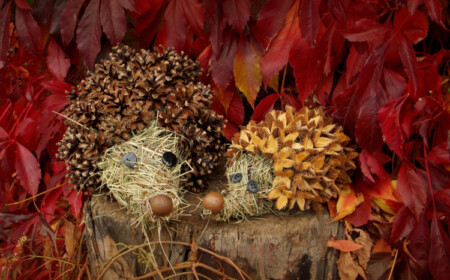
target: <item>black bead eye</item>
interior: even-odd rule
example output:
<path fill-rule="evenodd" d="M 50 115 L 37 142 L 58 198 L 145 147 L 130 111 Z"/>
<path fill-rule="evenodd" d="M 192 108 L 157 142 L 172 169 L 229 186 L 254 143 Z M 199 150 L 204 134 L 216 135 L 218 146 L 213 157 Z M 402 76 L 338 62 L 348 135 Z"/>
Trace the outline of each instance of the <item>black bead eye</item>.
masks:
<path fill-rule="evenodd" d="M 252 193 L 257 193 L 259 190 L 259 185 L 256 181 L 252 180 L 250 180 L 247 184 L 247 190 Z"/>
<path fill-rule="evenodd" d="M 126 166 L 130 168 L 134 168 L 135 163 L 137 162 L 137 158 L 135 154 L 131 152 L 129 152 L 125 154 L 121 160 L 121 162 L 125 164 Z"/>
<path fill-rule="evenodd" d="M 174 167 L 177 163 L 177 159 L 174 153 L 170 152 L 164 152 L 162 156 L 162 160 L 163 164 L 169 167 Z"/>
<path fill-rule="evenodd" d="M 237 183 L 241 181 L 243 176 L 242 177 L 242 173 L 237 173 L 233 174 L 231 174 L 230 173 L 229 178 L 232 183 Z"/>

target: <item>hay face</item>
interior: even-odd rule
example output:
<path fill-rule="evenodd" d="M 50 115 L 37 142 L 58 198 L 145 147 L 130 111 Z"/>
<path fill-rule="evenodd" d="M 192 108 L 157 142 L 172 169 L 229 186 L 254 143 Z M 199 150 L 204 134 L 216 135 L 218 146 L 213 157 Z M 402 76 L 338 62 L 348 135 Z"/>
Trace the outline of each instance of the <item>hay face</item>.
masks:
<path fill-rule="evenodd" d="M 106 151 L 98 167 L 102 170 L 101 181 L 101 188 L 107 188 L 110 194 L 136 218 L 135 222 L 140 223 L 144 221 L 154 221 L 158 218 L 167 219 L 173 218 L 180 214 L 185 204 L 181 198 L 182 192 L 180 186 L 186 179 L 189 172 L 185 172 L 185 166 L 189 166 L 186 161 L 186 157 L 179 144 L 181 139 L 180 135 L 161 127 L 154 121 L 147 128 L 124 143 L 113 146 Z M 165 195 L 172 200 L 173 208 L 169 215 L 162 217 L 154 215 L 150 200 L 159 195 Z M 164 154 L 169 154 L 176 157 L 175 162 L 167 163 L 167 158 L 163 159 Z"/>
<path fill-rule="evenodd" d="M 241 221 L 253 216 L 260 216 L 272 212 L 272 202 L 266 198 L 272 187 L 273 175 L 273 161 L 262 156 L 243 152 L 234 153 L 234 157 L 230 160 L 226 170 L 226 175 L 228 179 L 228 188 L 220 192 L 224 199 L 224 205 L 222 210 L 219 214 L 210 216 L 215 220 L 220 221 L 228 221 L 232 219 L 237 221 Z M 204 209 L 204 215 L 211 215 L 211 211 Z"/>

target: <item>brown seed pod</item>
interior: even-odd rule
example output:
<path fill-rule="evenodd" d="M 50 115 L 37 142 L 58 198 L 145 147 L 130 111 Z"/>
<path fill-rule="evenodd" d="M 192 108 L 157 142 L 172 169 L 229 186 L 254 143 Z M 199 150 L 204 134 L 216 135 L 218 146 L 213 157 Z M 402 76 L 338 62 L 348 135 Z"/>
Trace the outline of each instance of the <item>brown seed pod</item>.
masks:
<path fill-rule="evenodd" d="M 203 207 L 209 210 L 214 214 L 218 214 L 223 209 L 224 201 L 223 196 L 216 192 L 209 192 L 204 198 L 202 204 Z"/>
<path fill-rule="evenodd" d="M 169 216 L 173 208 L 173 203 L 171 198 L 166 195 L 162 194 L 154 196 L 150 200 L 150 204 L 153 214 L 157 216 Z"/>

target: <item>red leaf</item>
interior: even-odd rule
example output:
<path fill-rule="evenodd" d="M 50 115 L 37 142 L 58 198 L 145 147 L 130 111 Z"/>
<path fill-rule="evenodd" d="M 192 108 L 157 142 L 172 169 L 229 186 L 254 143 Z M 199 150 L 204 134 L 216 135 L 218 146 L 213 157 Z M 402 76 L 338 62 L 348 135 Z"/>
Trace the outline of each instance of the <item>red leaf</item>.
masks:
<path fill-rule="evenodd" d="M 236 88 L 234 84 L 230 84 L 226 89 L 222 89 L 221 87 L 214 87 L 215 96 L 219 101 L 222 106 L 223 106 L 224 112 L 227 112 L 231 102 L 232 101 L 234 97 L 236 92 Z"/>
<path fill-rule="evenodd" d="M 299 110 L 303 107 L 299 100 L 292 96 L 292 95 L 284 93 L 281 93 L 281 97 L 283 102 L 282 104 L 286 105 L 287 104 L 291 106 L 297 110 Z"/>
<path fill-rule="evenodd" d="M 447 165 L 445 164 L 450 164 L 450 156 L 447 144 L 445 141 L 433 147 L 432 151 L 428 154 L 428 160 L 435 163 L 440 164 Z"/>
<path fill-rule="evenodd" d="M 399 54 L 404 67 L 413 85 L 413 91 L 414 95 L 416 93 L 418 88 L 417 73 L 416 74 L 417 63 L 414 48 L 413 50 L 411 43 L 404 36 L 400 36 L 400 50 Z"/>
<path fill-rule="evenodd" d="M 300 102 L 304 103 L 304 101 L 313 91 L 320 80 L 322 75 L 324 64 L 324 54 L 319 52 L 316 48 L 310 48 L 304 40 L 301 40 L 295 44 L 291 50 L 290 55 L 289 61 L 294 69 L 294 75 L 297 87 L 298 93 L 298 98 Z"/>
<path fill-rule="evenodd" d="M 179 1 L 184 13 L 184 17 L 186 18 L 189 25 L 193 32 L 198 36 L 203 36 L 204 33 L 203 30 L 205 20 L 204 15 L 204 10 L 202 4 L 196 0 L 179 0 Z"/>
<path fill-rule="evenodd" d="M 236 56 L 234 62 L 233 69 L 234 77 L 236 82 L 236 86 L 243 92 L 251 106 L 254 107 L 255 100 L 260 88 L 262 80 L 260 69 L 260 54 L 256 46 L 255 46 L 244 37 L 242 37 L 240 41 L 236 52 Z"/>
<path fill-rule="evenodd" d="M 441 2 L 438 0 L 428 0 L 424 1 L 428 11 L 428 13 L 432 20 L 444 26 L 444 24 L 442 21 L 442 12 L 443 8 Z"/>
<path fill-rule="evenodd" d="M 122 6 L 122 0 L 102 0 L 101 3 L 100 17 L 101 19 L 101 25 L 112 46 L 114 46 L 121 41 L 125 33 L 127 26 L 127 24 L 125 16 L 125 12 Z"/>
<path fill-rule="evenodd" d="M 69 44 L 73 37 L 74 32 L 78 17 L 79 12 L 85 1 L 86 0 L 68 0 L 61 14 L 60 29 L 61 27 L 61 36 L 62 40 L 65 45 Z"/>
<path fill-rule="evenodd" d="M 17 142 L 16 143 L 17 154 L 16 157 L 16 169 L 17 175 L 23 187 L 28 193 L 32 195 L 36 195 L 38 190 L 39 185 L 41 178 L 41 170 L 38 162 L 35 156 L 26 148 Z"/>
<path fill-rule="evenodd" d="M 273 76 L 281 70 L 283 66 L 287 64 L 289 57 L 289 53 L 294 43 L 299 38 L 300 32 L 298 25 L 299 20 L 297 15 L 298 9 L 298 1 L 296 1 L 287 14 L 285 20 L 281 29 L 276 36 L 270 43 L 266 52 L 261 59 L 261 73 L 265 87 L 269 83 Z"/>
<path fill-rule="evenodd" d="M 345 220 L 353 225 L 353 226 L 358 227 L 365 225 L 369 220 L 371 212 L 372 206 L 372 200 L 370 196 L 366 195 L 364 195 L 364 201 L 356 207 L 355 211 L 349 215 L 345 217 Z"/>
<path fill-rule="evenodd" d="M 390 29 L 381 24 L 377 23 L 373 20 L 369 18 L 362 18 L 354 23 L 351 27 L 348 33 L 343 34 L 346 39 L 352 42 L 376 42 L 377 45 L 384 40 L 386 34 Z"/>
<path fill-rule="evenodd" d="M 368 150 L 363 149 L 360 154 L 359 158 L 361 169 L 366 178 L 370 180 L 373 184 L 375 181 L 372 175 L 372 174 L 376 175 L 381 178 L 386 177 L 387 175 L 386 171 L 384 170 L 382 165 L 375 156 L 374 156 L 367 151 Z"/>
<path fill-rule="evenodd" d="M 267 38 L 271 39 L 277 34 L 284 24 L 282 23 L 286 22 L 288 16 L 286 15 L 288 11 L 292 4 L 292 0 L 281 1 L 277 0 L 270 0 L 265 3 L 261 10 L 258 14 L 258 20 L 257 18 L 256 28 L 257 32 L 263 35 Z M 298 1 L 295 2 L 298 8 Z"/>
<path fill-rule="evenodd" d="M 371 95 L 365 99 L 361 106 L 355 128 L 355 134 L 356 140 L 360 147 L 365 149 L 370 152 L 380 151 L 383 145 L 381 130 L 377 118 L 378 109 L 385 103 L 385 95 L 382 89 L 379 85 L 379 90 L 375 95 Z"/>
<path fill-rule="evenodd" d="M 101 48 L 100 40 L 101 34 L 101 26 L 99 12 L 100 14 L 100 0 L 92 0 L 88 5 L 80 21 L 79 25 L 77 29 L 77 46 L 79 50 L 81 55 L 84 59 L 88 68 L 93 70 L 95 59 Z"/>
<path fill-rule="evenodd" d="M 240 125 L 242 125 L 244 120 L 244 106 L 242 102 L 242 100 L 240 96 L 237 92 L 235 92 L 232 100 L 229 107 L 228 106 L 227 115 L 228 119 L 232 120 L 235 124 Z"/>
<path fill-rule="evenodd" d="M 213 57 L 211 61 L 211 69 L 212 77 L 215 83 L 222 88 L 226 88 L 231 81 L 233 77 L 233 68 L 235 56 L 237 48 L 237 40 L 231 32 L 228 32 L 221 47 L 220 53 L 214 53 L 214 47 L 213 50 Z M 214 44 L 211 45 L 214 46 Z"/>
<path fill-rule="evenodd" d="M 396 152 L 399 156 L 403 156 L 403 147 L 404 139 L 400 125 L 400 113 L 403 105 L 407 99 L 409 95 L 406 95 L 393 100 L 386 104 L 379 110 L 378 117 L 382 130 L 384 141 L 389 147 L 392 151 Z"/>
<path fill-rule="evenodd" d="M 395 15 L 393 24 L 395 28 L 401 32 L 403 36 L 407 37 L 409 40 L 415 44 L 417 43 L 426 37 L 428 32 L 428 22 L 427 20 L 421 11 L 417 11 L 412 15 L 408 12 L 407 8 L 403 8 Z"/>
<path fill-rule="evenodd" d="M 248 21 L 250 17 L 251 9 L 251 0 L 224 0 L 222 3 L 224 15 L 228 23 L 241 35 L 244 29 L 244 28 Z"/>
<path fill-rule="evenodd" d="M 31 6 L 28 4 L 26 0 L 14 0 L 14 2 L 17 6 L 18 7 L 22 9 L 29 10 L 31 10 Z"/>
<path fill-rule="evenodd" d="M 165 0 L 157 0 L 155 1 L 144 1 L 143 3 L 149 6 L 145 7 L 145 12 L 137 19 L 135 29 L 136 27 L 136 34 L 141 35 L 147 28 L 152 27 L 152 23 L 157 15 L 161 8 L 161 6 L 164 1 Z M 143 7 L 137 7 L 138 11 L 143 12 L 139 9 L 143 9 Z M 141 4 L 136 3 L 137 6 Z"/>
<path fill-rule="evenodd" d="M 182 8 L 181 0 L 176 0 L 174 1 L 170 1 L 167 7 L 166 11 L 164 15 L 165 26 L 166 28 L 165 33 L 167 37 L 166 39 L 167 45 L 172 47 L 179 52 L 183 47 L 185 43 L 186 37 L 187 22 Z"/>
<path fill-rule="evenodd" d="M 348 240 L 328 240 L 326 245 L 335 249 L 339 250 L 343 252 L 350 252 L 358 250 L 363 248 L 363 246 L 352 241 Z"/>
<path fill-rule="evenodd" d="M 384 68 L 383 73 L 383 75 L 386 91 L 391 99 L 395 99 L 400 97 L 403 96 L 407 89 L 407 85 L 406 81 L 404 77 L 398 73 L 387 68 Z"/>
<path fill-rule="evenodd" d="M 280 94 L 276 93 L 267 96 L 262 99 L 258 104 L 255 109 L 251 118 L 251 119 L 256 121 L 258 122 L 264 120 L 266 114 L 273 110 L 276 101 L 280 96 Z"/>
<path fill-rule="evenodd" d="M 54 218 L 54 214 L 57 200 L 61 197 L 63 189 L 63 188 L 60 187 L 50 192 L 45 195 L 42 201 L 40 210 L 47 222 L 49 222 Z"/>
<path fill-rule="evenodd" d="M 407 207 L 402 207 L 397 213 L 394 219 L 393 228 L 392 227 L 391 237 L 389 243 L 391 244 L 396 241 L 404 237 L 408 236 L 411 231 L 412 231 L 416 224 L 416 219 L 415 221 L 414 217 Z"/>
<path fill-rule="evenodd" d="M 363 67 L 365 62 L 369 55 L 367 48 L 362 49 L 364 50 L 359 50 L 354 46 L 356 45 L 352 45 L 352 46 L 346 62 L 346 69 L 347 69 L 345 77 L 346 77 L 346 83 L 349 84 L 356 75 L 360 72 Z"/>
<path fill-rule="evenodd" d="M 427 181 L 414 170 L 413 168 L 403 164 L 399 171 L 397 185 L 397 191 L 400 197 L 404 203 L 415 216 L 417 221 L 419 220 L 420 216 L 424 209 L 427 201 Z"/>
<path fill-rule="evenodd" d="M 441 190 L 437 192 L 436 191 L 435 197 L 441 201 L 448 207 L 450 207 L 450 189 L 444 189 L 446 190 Z"/>
<path fill-rule="evenodd" d="M 39 54 L 41 49 L 40 34 L 40 29 L 37 23 L 34 19 L 30 12 L 30 11 L 19 8 L 16 8 L 15 15 L 15 20 L 16 28 L 18 35 L 19 39 L 26 48 L 31 52 L 35 54 Z"/>
<path fill-rule="evenodd" d="M 450 270 L 450 240 L 446 233 L 442 227 L 441 223 L 437 219 L 436 215 L 433 215 L 431 226 L 431 244 L 429 258 L 429 264 L 431 273 L 435 279 L 448 279 L 449 274 Z"/>
<path fill-rule="evenodd" d="M 11 5 L 12 1 L 10 1 L 1 9 L 0 14 L 0 61 L 6 61 L 7 55 L 8 50 L 9 52 L 9 25 L 10 15 Z M 1 66 L 0 69 L 2 68 Z"/>
<path fill-rule="evenodd" d="M 73 215 L 75 218 L 78 217 L 78 216 L 82 209 L 83 203 L 83 193 L 75 189 L 70 192 L 70 193 L 67 197 L 70 204 Z"/>
<path fill-rule="evenodd" d="M 301 32 L 302 39 L 306 41 L 311 48 L 316 44 L 316 39 L 319 29 L 319 23 L 320 23 L 318 7 L 316 5 L 316 0 L 302 0 L 301 5 L 299 11 L 299 17 L 300 21 L 299 24 Z"/>
<path fill-rule="evenodd" d="M 49 69 L 52 73 L 58 80 L 62 80 L 65 78 L 70 67 L 70 60 L 64 52 L 54 40 L 52 39 L 49 44 L 47 51 L 47 64 Z"/>

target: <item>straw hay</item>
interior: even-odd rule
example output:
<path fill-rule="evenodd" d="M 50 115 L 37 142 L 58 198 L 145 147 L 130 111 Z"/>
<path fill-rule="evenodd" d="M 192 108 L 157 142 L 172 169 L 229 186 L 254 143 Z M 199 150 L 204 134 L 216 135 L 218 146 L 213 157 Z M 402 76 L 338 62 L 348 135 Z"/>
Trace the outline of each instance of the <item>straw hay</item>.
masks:
<path fill-rule="evenodd" d="M 226 173 L 228 180 L 228 188 L 220 192 L 224 199 L 224 206 L 221 212 L 216 215 L 212 215 L 212 219 L 219 221 L 228 221 L 232 219 L 238 222 L 245 220 L 249 217 L 254 216 L 258 216 L 273 212 L 272 208 L 273 202 L 267 199 L 267 195 L 270 191 L 272 187 L 273 175 L 273 161 L 260 155 L 256 155 L 252 153 L 238 152 L 229 160 L 230 164 L 227 168 Z M 247 190 L 247 184 L 251 179 L 259 183 L 259 191 L 256 193 L 252 193 Z M 233 183 L 230 179 L 231 174 L 241 173 L 242 177 L 241 181 L 237 183 Z M 211 214 L 210 210 L 204 210 L 204 214 Z"/>
<path fill-rule="evenodd" d="M 106 187 L 111 195 L 116 199 L 118 203 L 125 207 L 131 215 L 135 217 L 134 223 L 139 223 L 157 220 L 151 209 L 150 202 L 150 198 L 160 194 L 164 194 L 171 198 L 174 206 L 170 215 L 166 217 L 159 217 L 157 218 L 168 220 L 178 215 L 186 204 L 181 198 L 182 194 L 180 186 L 184 181 L 187 173 L 191 172 L 191 170 L 182 174 L 181 169 L 182 165 L 187 164 L 186 157 L 179 146 L 180 135 L 166 129 L 158 126 L 155 120 L 145 130 L 134 136 L 128 141 L 110 148 L 106 151 L 101 161 L 98 165 L 102 170 L 101 181 L 101 188 Z M 173 167 L 167 167 L 162 162 L 162 154 L 168 151 L 174 153 L 178 158 L 177 164 Z M 137 157 L 137 161 L 132 169 L 121 162 L 123 156 L 129 152 L 134 153 Z"/>

